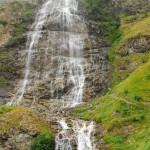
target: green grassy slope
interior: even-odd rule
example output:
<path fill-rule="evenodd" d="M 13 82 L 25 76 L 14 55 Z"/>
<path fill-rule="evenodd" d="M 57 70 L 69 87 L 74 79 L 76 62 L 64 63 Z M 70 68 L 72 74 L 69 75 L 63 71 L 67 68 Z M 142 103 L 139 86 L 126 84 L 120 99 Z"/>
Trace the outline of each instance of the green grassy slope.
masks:
<path fill-rule="evenodd" d="M 149 26 L 150 18 L 149 12 L 145 14 L 135 15 L 123 16 L 125 15 L 120 15 L 121 23 L 119 29 L 122 35 L 114 42 L 110 51 L 109 54 L 114 69 L 113 73 L 113 77 L 112 81 L 113 85 L 115 85 L 119 83 L 125 79 L 137 68 L 142 64 L 143 64 L 149 61 L 150 55 L 150 51 L 148 44 L 149 39 L 150 41 L 150 30 Z"/>
<path fill-rule="evenodd" d="M 150 97 L 150 81 L 149 77 L 150 69 L 150 61 L 140 67 L 134 72 L 124 81 L 115 87 L 105 96 L 94 101 L 90 104 L 78 108 L 73 111 L 73 115 L 78 116 L 86 120 L 94 120 L 97 122 L 102 124 L 106 130 L 100 138 L 103 138 L 109 149 L 114 150 L 122 150 L 126 149 L 133 150 L 149 150 L 150 148 L 150 103 L 143 101 L 148 101 Z"/>
<path fill-rule="evenodd" d="M 32 132 L 30 131 L 41 133 L 50 133 L 50 125 L 43 116 L 42 116 L 35 112 L 25 108 L 19 107 L 8 106 L 4 106 L 0 105 L 0 127 L 1 125 L 0 132 L 0 136 L 7 134 L 9 134 L 9 130 L 14 127 L 15 129 L 13 130 L 21 130 L 19 131 L 26 130 L 28 132 Z"/>
<path fill-rule="evenodd" d="M 56 131 L 51 132 L 51 125 L 50 123 L 46 121 L 46 118 L 36 112 L 30 110 L 25 108 L 19 107 L 8 106 L 4 106 L 0 105 L 0 148 L 6 148 L 7 150 L 7 144 L 3 144 L 8 141 L 6 140 L 8 139 L 1 141 L 2 137 L 7 136 L 5 137 L 9 137 L 13 136 L 12 133 L 19 132 L 19 133 L 31 135 L 31 133 L 36 133 L 36 135 L 31 136 L 30 142 L 32 143 L 31 146 L 32 150 L 38 149 L 43 150 L 49 150 L 53 149 L 53 139 L 54 141 L 53 133 Z M 22 147 L 25 149 L 28 147 Z"/>
<path fill-rule="evenodd" d="M 150 53 L 149 49 L 150 29 L 149 25 L 150 21 L 150 15 L 148 10 L 147 12 L 147 7 L 142 4 L 140 9 L 136 9 L 139 7 L 140 0 L 134 1 L 130 1 L 126 0 L 122 2 L 122 9 L 120 4 L 121 0 L 114 0 L 116 5 L 118 4 L 117 11 L 115 6 L 111 5 L 112 0 L 105 1 L 101 0 L 84 0 L 85 6 L 93 13 L 97 16 L 98 24 L 104 28 L 104 35 L 112 44 L 112 46 L 109 53 L 109 57 L 112 64 L 113 71 L 112 72 L 112 87 L 106 95 L 78 108 L 74 109 L 71 113 L 73 115 L 86 120 L 93 120 L 100 124 L 103 128 L 102 135 L 98 135 L 97 139 L 103 139 L 105 143 L 106 148 L 113 150 L 150 150 L 150 82 Z M 114 16 L 115 12 L 116 12 L 117 17 Z M 93 5 L 98 3 L 100 5 Z M 128 8 L 128 12 L 126 11 Z"/>
<path fill-rule="evenodd" d="M 112 93 L 114 93 L 119 96 L 120 96 L 129 100 L 136 101 L 143 101 L 150 102 L 150 60 L 149 62 L 143 65 L 142 65 L 135 71 L 124 81 L 118 85 L 114 88 Z"/>
<path fill-rule="evenodd" d="M 111 49 L 109 53 L 109 58 L 111 62 L 113 67 L 112 78 L 112 86 L 116 85 L 125 79 L 142 64 L 148 61 L 150 55 L 149 51 L 150 49 L 149 45 L 150 35 L 150 30 L 149 23 L 150 21 L 149 4 L 148 0 L 145 0 L 141 2 L 141 0 L 136 0 L 132 1 L 128 0 L 121 1 L 123 0 L 82 0 L 84 5 L 95 18 L 97 20 L 97 24 L 99 25 L 102 30 L 103 34 L 106 38 L 106 39 L 112 43 L 112 45 Z"/>

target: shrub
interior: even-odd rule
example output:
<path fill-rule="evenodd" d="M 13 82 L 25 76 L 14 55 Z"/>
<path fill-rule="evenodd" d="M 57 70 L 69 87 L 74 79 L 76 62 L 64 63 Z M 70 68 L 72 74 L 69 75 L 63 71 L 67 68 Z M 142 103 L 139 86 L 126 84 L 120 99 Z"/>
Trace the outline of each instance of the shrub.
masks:
<path fill-rule="evenodd" d="M 150 79 L 150 73 L 148 76 L 147 74 L 147 79 Z"/>
<path fill-rule="evenodd" d="M 136 122 L 140 120 L 138 119 L 140 118 L 134 117 L 130 120 L 132 120 L 132 122 Z"/>
<path fill-rule="evenodd" d="M 83 117 L 85 120 L 89 120 L 90 118 L 90 114 L 87 112 L 85 112 L 83 116 Z"/>
<path fill-rule="evenodd" d="M 126 89 L 124 91 L 125 96 L 126 95 L 127 95 L 129 91 Z"/>
<path fill-rule="evenodd" d="M 115 127 L 120 128 L 121 128 L 123 124 L 121 120 L 121 119 L 116 118 L 112 120 L 110 124 L 109 124 L 107 128 L 109 130 L 107 131 L 112 131 Z"/>
<path fill-rule="evenodd" d="M 94 115 L 94 117 L 96 122 L 101 123 L 102 123 L 102 120 L 100 115 L 98 114 L 100 113 Z"/>
<path fill-rule="evenodd" d="M 8 25 L 8 22 L 5 20 L 0 20 L 0 25 L 1 23 L 4 27 Z"/>
<path fill-rule="evenodd" d="M 31 149 L 34 150 L 53 150 L 54 148 L 53 138 L 52 134 L 46 133 L 45 134 L 41 134 L 35 138 L 32 144 L 31 145 Z"/>
<path fill-rule="evenodd" d="M 6 82 L 6 79 L 4 77 L 0 77 L 0 87 L 1 87 L 5 86 Z"/>
<path fill-rule="evenodd" d="M 112 143 L 110 142 L 115 143 L 123 143 L 124 141 L 124 136 L 122 135 L 118 135 L 116 136 L 105 136 L 104 139 L 106 143 Z"/>
<path fill-rule="evenodd" d="M 116 56 L 114 52 L 110 51 L 109 50 L 108 56 L 110 61 L 113 62 L 114 61 Z"/>
<path fill-rule="evenodd" d="M 141 120 L 144 120 L 145 119 L 145 115 L 141 115 Z"/>
<path fill-rule="evenodd" d="M 134 99 L 134 100 L 139 101 L 143 100 L 141 99 L 143 98 L 139 96 L 135 96 Z"/>
<path fill-rule="evenodd" d="M 11 111 L 12 109 L 13 111 L 13 107 L 11 106 L 0 106 L 0 114 L 3 114 Z"/>
<path fill-rule="evenodd" d="M 104 34 L 107 39 L 111 42 L 113 42 L 117 40 L 121 35 L 119 28 L 120 24 L 120 18 L 114 13 L 114 9 L 116 9 L 109 3 L 112 1 L 108 0 L 83 0 L 83 3 L 88 10 L 93 13 L 98 20 L 101 20 L 97 22 L 99 23 L 98 24 L 101 28 L 102 26 L 103 32 Z"/>

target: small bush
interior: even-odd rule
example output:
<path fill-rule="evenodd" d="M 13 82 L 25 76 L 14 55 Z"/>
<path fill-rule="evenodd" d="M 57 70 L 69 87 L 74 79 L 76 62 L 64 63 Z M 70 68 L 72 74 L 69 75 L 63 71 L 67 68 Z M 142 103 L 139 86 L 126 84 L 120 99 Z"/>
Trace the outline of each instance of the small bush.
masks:
<path fill-rule="evenodd" d="M 11 106 L 0 106 L 0 114 L 3 114 L 11 111 L 12 109 L 13 111 L 13 107 Z"/>
<path fill-rule="evenodd" d="M 36 137 L 31 145 L 31 149 L 34 150 L 53 150 L 54 149 L 53 138 L 52 134 L 42 134 Z"/>
<path fill-rule="evenodd" d="M 126 89 L 125 91 L 124 89 L 124 94 L 127 95 L 129 91 Z"/>
<path fill-rule="evenodd" d="M 132 122 L 136 122 L 140 120 L 138 119 L 140 118 L 134 117 L 130 120 L 132 120 Z"/>
<path fill-rule="evenodd" d="M 107 128 L 109 130 L 107 131 L 112 131 L 115 127 L 120 128 L 121 128 L 123 124 L 121 120 L 121 119 L 116 118 L 112 120 L 110 124 L 109 124 Z"/>
<path fill-rule="evenodd" d="M 1 87 L 5 86 L 6 82 L 6 79 L 4 77 L 0 77 L 0 87 Z"/>
<path fill-rule="evenodd" d="M 108 56 L 110 61 L 113 62 L 114 61 L 116 56 L 115 53 L 114 53 L 111 51 L 109 51 Z"/>
<path fill-rule="evenodd" d="M 141 115 L 141 120 L 144 120 L 145 119 L 145 115 Z"/>
<path fill-rule="evenodd" d="M 118 143 L 123 143 L 124 141 L 124 136 L 122 135 L 118 135 L 116 136 L 108 136 L 104 137 L 104 141 L 107 143 L 112 143 L 110 142 L 115 143 L 117 144 Z"/>
<path fill-rule="evenodd" d="M 85 120 L 89 120 L 90 118 L 90 114 L 87 112 L 85 112 L 83 116 L 83 117 Z"/>
<path fill-rule="evenodd" d="M 104 34 L 107 39 L 111 42 L 113 42 L 117 40 L 121 35 L 119 28 L 120 24 L 120 18 L 115 14 L 113 13 L 115 12 L 114 10 L 115 8 L 110 5 L 111 0 L 83 0 L 83 3 L 88 10 L 95 15 L 95 17 L 99 20 L 98 23 L 99 26 L 102 27 L 103 31 Z"/>
<path fill-rule="evenodd" d="M 149 81 L 150 77 L 150 73 L 148 76 L 147 74 L 147 78 Z"/>
<path fill-rule="evenodd" d="M 143 100 L 141 99 L 143 98 L 139 96 L 135 96 L 134 99 L 134 100 L 139 101 Z"/>
<path fill-rule="evenodd" d="M 98 114 L 100 113 L 94 115 L 94 117 L 96 122 L 101 123 L 102 123 L 102 119 L 100 115 Z"/>
<path fill-rule="evenodd" d="M 5 20 L 0 20 L 0 25 L 1 23 L 4 27 L 8 25 L 8 22 Z"/>

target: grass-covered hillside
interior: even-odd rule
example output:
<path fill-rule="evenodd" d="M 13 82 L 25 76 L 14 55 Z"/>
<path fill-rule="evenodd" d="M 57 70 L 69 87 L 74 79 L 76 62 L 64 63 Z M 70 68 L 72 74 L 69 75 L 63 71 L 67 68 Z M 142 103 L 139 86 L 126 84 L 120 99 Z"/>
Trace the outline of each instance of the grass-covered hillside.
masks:
<path fill-rule="evenodd" d="M 109 54 L 111 61 L 112 59 L 112 64 L 114 69 L 113 76 L 113 84 L 116 84 L 125 79 L 137 68 L 141 65 L 144 64 L 149 61 L 150 55 L 150 42 L 149 44 L 150 38 L 150 29 L 149 25 L 150 19 L 150 13 L 145 13 L 147 14 L 140 14 L 128 16 L 122 15 L 120 15 L 121 23 L 119 29 L 121 33 L 121 35 L 113 44 L 111 50 Z"/>
<path fill-rule="evenodd" d="M 103 32 L 104 36 L 113 44 L 110 49 L 109 56 L 112 66 L 112 85 L 107 94 L 103 97 L 99 98 L 88 104 L 82 106 L 73 110 L 72 114 L 86 120 L 95 120 L 99 125 L 103 127 L 102 135 L 99 134 L 97 138 L 98 138 L 100 142 L 103 138 L 105 146 L 100 149 L 121 150 L 150 150 L 150 81 L 150 25 L 150 15 L 148 9 L 149 4 L 147 0 L 143 1 L 138 0 L 136 1 L 132 1 L 124 0 L 126 1 L 116 0 L 108 0 L 107 2 L 102 0 L 84 0 L 84 5 L 88 8 L 90 12 L 96 15 L 98 24 L 104 29 Z"/>
<path fill-rule="evenodd" d="M 73 111 L 73 115 L 78 116 L 86 120 L 94 120 L 99 123 L 104 127 L 102 133 L 102 137 L 100 134 L 98 139 L 103 139 L 107 148 L 111 150 L 149 150 L 150 148 L 150 91 L 150 80 L 149 76 L 150 70 L 150 60 L 149 62 L 141 66 L 130 75 L 127 79 L 110 90 L 108 94 L 100 98 L 95 100 L 91 103 L 78 108 Z"/>
<path fill-rule="evenodd" d="M 53 136 L 51 130 L 51 123 L 47 122 L 45 118 L 37 113 L 28 109 L 20 107 L 4 106 L 0 106 L 0 149 L 12 149 L 19 150 L 30 149 L 30 148 L 33 150 L 38 149 L 42 150 L 47 149 L 51 150 L 53 147 Z"/>
<path fill-rule="evenodd" d="M 111 49 L 109 53 L 109 58 L 112 64 L 113 69 L 112 76 L 112 84 L 115 85 L 119 83 L 125 79 L 137 68 L 142 64 L 147 62 L 149 58 L 150 42 L 149 44 L 150 38 L 150 26 L 149 28 L 150 17 L 149 8 L 150 4 L 148 0 L 140 1 L 142 0 L 132 0 L 134 1 L 127 0 L 121 1 L 123 0 L 83 0 L 83 3 L 85 6 L 89 11 L 89 12 L 93 14 L 97 20 L 98 25 L 102 28 L 103 32 L 103 34 L 107 40 L 111 42 L 112 45 L 110 49 Z"/>

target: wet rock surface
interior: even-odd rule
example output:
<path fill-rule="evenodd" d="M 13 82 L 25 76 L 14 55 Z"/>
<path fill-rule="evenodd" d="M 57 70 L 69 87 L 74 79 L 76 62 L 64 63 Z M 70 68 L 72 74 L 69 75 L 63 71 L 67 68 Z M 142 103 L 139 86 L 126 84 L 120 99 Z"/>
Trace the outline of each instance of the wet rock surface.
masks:
<path fill-rule="evenodd" d="M 4 136 L 0 137 L 0 144 L 1 142 L 0 150 L 6 150 L 4 149 L 13 150 L 24 150 L 25 147 L 27 150 L 31 150 L 30 146 L 31 144 L 32 138 L 34 138 L 30 135 L 25 133 L 15 132 L 14 131 L 12 128 L 12 132 L 11 130 L 9 136 Z"/>
<path fill-rule="evenodd" d="M 96 21 L 92 20 L 90 15 L 86 9 L 82 7 L 80 0 L 79 3 L 79 11 L 72 10 L 71 13 L 75 20 L 71 20 L 71 28 L 65 23 L 61 27 L 62 19 L 61 17 L 59 21 L 54 20 L 55 17 L 58 17 L 59 10 L 54 12 L 54 14 L 50 14 L 54 17 L 53 19 L 50 15 L 45 18 L 49 18 L 41 29 L 40 32 L 39 42 L 35 44 L 35 45 L 31 52 L 32 58 L 30 62 L 30 69 L 29 67 L 30 74 L 27 74 L 28 78 L 28 82 L 24 93 L 21 101 L 17 98 L 22 94 L 19 87 L 23 87 L 23 83 L 26 82 L 25 76 L 26 72 L 27 63 L 29 48 L 27 45 L 32 41 L 32 35 L 34 35 L 34 28 L 32 27 L 24 34 L 22 39 L 18 45 L 15 45 L 11 42 L 6 45 L 6 48 L 15 47 L 14 58 L 11 62 L 12 65 L 15 69 L 13 78 L 11 82 L 11 87 L 8 91 L 4 90 L 6 92 L 3 96 L 3 103 L 10 102 L 12 99 L 17 102 L 13 105 L 19 105 L 34 109 L 42 114 L 55 113 L 61 114 L 63 112 L 62 107 L 66 103 L 70 105 L 70 101 L 75 94 L 78 100 L 83 99 L 84 103 L 85 102 L 89 101 L 105 93 L 106 90 L 109 84 L 109 75 L 110 67 L 108 57 L 109 43 L 105 41 L 101 34 L 101 30 L 97 25 Z M 17 133 L 6 140 L 5 144 L 11 149 L 20 149 L 23 147 L 30 147 L 30 142 L 33 135 L 29 134 Z M 76 84 L 70 77 L 70 70 L 71 70 L 73 75 L 81 78 L 81 83 L 79 82 L 76 90 L 74 90 L 74 85 Z M 78 93 L 72 94 L 76 91 L 82 92 L 78 88 L 82 87 L 82 76 L 84 79 L 83 98 L 81 98 L 82 93 L 77 97 Z M 77 149 L 77 141 L 74 136 L 70 142 L 73 146 L 74 150 Z M 56 123 L 54 128 L 58 128 L 57 120 L 49 121 Z M 70 135 L 72 135 L 73 130 L 69 130 Z M 91 132 L 93 140 L 95 133 Z M 68 43 L 68 39 L 74 41 Z M 17 143 L 17 148 L 15 144 L 12 145 L 13 142 Z M 72 52 L 68 51 L 71 46 Z M 67 69 L 68 67 L 73 67 L 73 69 Z M 62 134 L 60 134 L 59 137 L 61 139 Z M 77 53 L 79 49 L 81 53 Z M 15 87 L 14 91 L 12 89 Z M 81 129 L 83 128 L 81 124 Z M 22 141 L 26 141 L 23 143 Z"/>
<path fill-rule="evenodd" d="M 32 104 L 38 110 L 44 111 L 46 109 L 57 107 L 54 111 L 62 105 L 62 97 L 67 97 L 64 99 L 68 99 L 67 92 L 68 94 L 75 84 L 70 80 L 68 80 L 69 73 L 67 67 L 67 62 L 69 57 L 68 48 L 63 44 L 62 37 L 69 38 L 71 32 L 78 35 L 75 36 L 80 38 L 78 39 L 83 42 L 83 49 L 79 55 L 83 58 L 83 62 L 81 62 L 83 66 L 85 78 L 83 92 L 83 101 L 87 102 L 105 93 L 106 90 L 109 84 L 109 77 L 110 67 L 108 57 L 109 43 L 105 41 L 101 33 L 101 29 L 97 25 L 96 21 L 87 18 L 92 18 L 86 9 L 82 5 L 80 0 L 79 2 L 79 11 L 72 11 L 72 13 L 78 23 L 71 23 L 73 24 L 70 29 L 65 23 L 61 27 L 61 23 L 63 20 L 60 19 L 58 23 L 50 16 L 46 16 L 50 18 L 45 24 L 42 29 L 41 34 L 38 45 L 32 50 L 32 54 L 33 52 L 30 68 L 30 73 L 28 86 L 24 95 L 24 99 L 21 104 L 29 108 Z M 12 82 L 13 86 L 16 87 L 14 91 L 11 96 L 16 94 L 19 88 L 21 87 L 24 80 L 25 71 L 28 54 L 28 49 L 23 44 L 15 53 L 15 61 L 13 65 L 17 67 L 16 73 L 20 76 Z M 64 65 L 62 70 L 63 78 L 57 78 L 58 71 L 59 65 L 66 62 L 66 65 Z M 27 35 L 33 34 L 32 27 Z M 78 40 L 74 40 L 75 44 L 81 44 Z M 57 10 L 53 15 L 57 18 Z M 71 38 L 74 38 L 73 34 Z M 78 55 L 77 53 L 72 55 Z M 59 50 L 61 46 L 61 51 Z M 82 23 L 79 22 L 84 22 L 84 24 Z M 10 99 L 11 97 L 6 98 Z M 27 43 L 31 41 L 27 41 Z"/>

